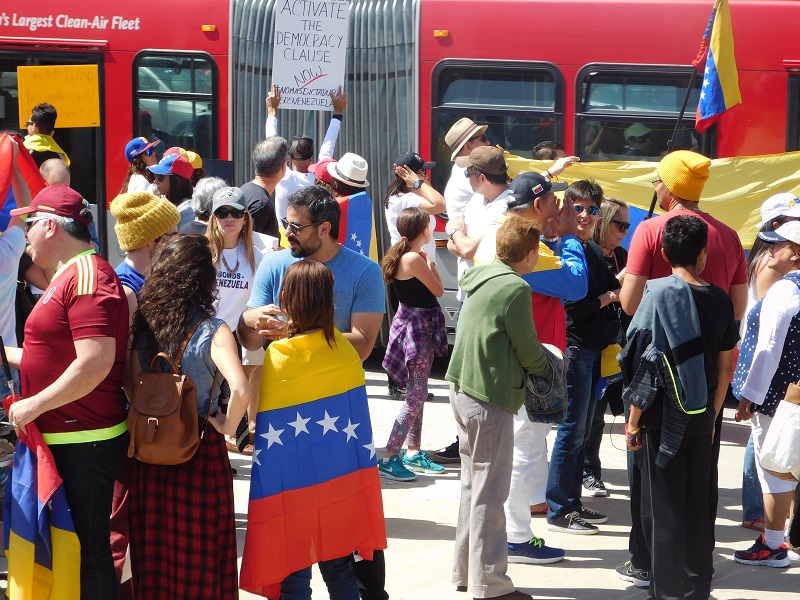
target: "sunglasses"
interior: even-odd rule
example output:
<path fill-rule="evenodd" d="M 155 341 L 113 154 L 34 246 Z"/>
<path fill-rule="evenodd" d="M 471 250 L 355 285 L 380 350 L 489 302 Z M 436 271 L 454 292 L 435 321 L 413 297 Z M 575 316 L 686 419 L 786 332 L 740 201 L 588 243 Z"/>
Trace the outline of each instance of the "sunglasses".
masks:
<path fill-rule="evenodd" d="M 575 204 L 574 209 L 577 215 L 581 214 L 585 211 L 591 216 L 597 216 L 599 213 L 599 207 L 595 205 L 583 206 Z"/>
<path fill-rule="evenodd" d="M 631 223 L 615 219 L 611 219 L 611 222 L 618 226 L 618 229 L 619 227 L 621 233 L 626 233 L 629 229 L 631 225 Z"/>
<path fill-rule="evenodd" d="M 474 175 L 476 177 L 480 176 L 481 172 L 473 167 L 469 167 L 465 169 L 464 174 L 465 178 L 469 179 L 469 177 Z"/>
<path fill-rule="evenodd" d="M 488 140 L 485 134 L 480 134 L 469 139 L 468 142 L 472 142 L 476 141 L 487 142 Z"/>
<path fill-rule="evenodd" d="M 289 222 L 286 218 L 282 218 L 281 223 L 285 230 L 290 234 L 296 237 L 302 229 L 315 225 L 319 225 L 323 222 L 310 223 L 305 225 L 300 225 L 295 223 Z"/>
<path fill-rule="evenodd" d="M 651 181 L 652 185 L 657 188 L 658 184 L 663 183 L 661 179 L 659 178 L 656 179 Z"/>
<path fill-rule="evenodd" d="M 142 153 L 146 156 L 150 156 L 154 154 L 154 152 L 153 148 L 149 148 Z"/>
<path fill-rule="evenodd" d="M 27 126 L 31 126 L 35 124 L 34 122 L 30 121 L 26 121 L 25 124 Z"/>
<path fill-rule="evenodd" d="M 160 182 L 162 182 L 167 175 L 161 174 L 155 174 L 155 178 Z"/>
<path fill-rule="evenodd" d="M 219 219 L 224 219 L 230 216 L 235 219 L 240 219 L 244 217 L 245 211 L 237 209 L 221 207 L 214 211 L 214 215 Z"/>
<path fill-rule="evenodd" d="M 38 217 L 33 217 L 25 220 L 24 222 L 26 227 L 26 232 L 30 231 L 32 227 L 36 222 L 49 219 L 49 217 L 43 216 L 36 216 Z"/>

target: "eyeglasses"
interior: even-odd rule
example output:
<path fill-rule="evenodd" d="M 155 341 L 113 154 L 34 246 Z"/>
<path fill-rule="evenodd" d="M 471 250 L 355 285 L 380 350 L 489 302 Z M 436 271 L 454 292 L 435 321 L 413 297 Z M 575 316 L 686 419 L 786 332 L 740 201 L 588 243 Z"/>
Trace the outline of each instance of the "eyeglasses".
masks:
<path fill-rule="evenodd" d="M 488 140 L 485 134 L 481 134 L 468 139 L 468 142 L 472 142 L 476 141 L 487 142 Z"/>
<path fill-rule="evenodd" d="M 155 174 L 156 179 L 160 182 L 162 182 L 166 176 L 165 174 Z"/>
<path fill-rule="evenodd" d="M 657 178 L 651 182 L 654 187 L 656 187 L 659 185 L 657 184 L 663 183 L 661 179 L 659 178 Z"/>
<path fill-rule="evenodd" d="M 26 226 L 26 232 L 29 232 L 34 224 L 39 221 L 45 220 L 49 220 L 51 217 L 43 216 L 38 216 L 27 219 L 24 221 Z"/>
<path fill-rule="evenodd" d="M 599 207 L 595 205 L 585 206 L 575 204 L 574 209 L 577 215 L 581 214 L 585 211 L 591 216 L 597 216 L 599 213 Z"/>
<path fill-rule="evenodd" d="M 245 212 L 246 211 L 232 208 L 219 207 L 214 213 L 215 216 L 220 219 L 224 219 L 230 216 L 235 219 L 240 219 L 244 217 Z"/>
<path fill-rule="evenodd" d="M 31 121 L 26 121 L 25 124 L 26 126 L 30 126 L 35 125 L 35 123 Z"/>
<path fill-rule="evenodd" d="M 467 167 L 464 172 L 464 174 L 465 178 L 469 178 L 472 174 L 476 177 L 478 177 L 481 173 L 481 172 L 473 167 Z"/>
<path fill-rule="evenodd" d="M 310 223 L 305 225 L 300 225 L 295 223 L 289 222 L 286 218 L 282 218 L 281 223 L 285 230 L 292 235 L 297 236 L 301 230 L 307 227 L 319 225 L 323 222 Z"/>
<path fill-rule="evenodd" d="M 611 219 L 611 222 L 615 224 L 619 227 L 621 233 L 626 233 L 629 229 L 631 225 L 631 223 L 615 219 Z"/>

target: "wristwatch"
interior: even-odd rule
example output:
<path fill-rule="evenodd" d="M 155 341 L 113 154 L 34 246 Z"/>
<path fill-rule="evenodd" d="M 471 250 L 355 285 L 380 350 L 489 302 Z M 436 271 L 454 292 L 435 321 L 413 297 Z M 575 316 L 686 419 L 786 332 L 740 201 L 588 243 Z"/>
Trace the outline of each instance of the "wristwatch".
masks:
<path fill-rule="evenodd" d="M 462 231 L 461 228 L 457 228 L 452 231 L 451 231 L 449 235 L 449 239 L 452 241 L 455 234 Z"/>
<path fill-rule="evenodd" d="M 424 182 L 424 180 L 420 179 L 418 180 L 416 180 L 413 184 L 413 189 L 415 190 L 419 189 Z"/>

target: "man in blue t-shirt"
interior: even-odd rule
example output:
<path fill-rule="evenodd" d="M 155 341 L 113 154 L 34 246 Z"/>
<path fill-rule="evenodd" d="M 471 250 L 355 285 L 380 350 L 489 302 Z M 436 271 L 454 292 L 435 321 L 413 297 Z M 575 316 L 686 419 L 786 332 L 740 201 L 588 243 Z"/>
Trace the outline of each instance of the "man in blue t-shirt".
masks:
<path fill-rule="evenodd" d="M 335 326 L 355 348 L 363 360 L 368 357 L 374 346 L 385 312 L 385 290 L 381 270 L 374 261 L 337 243 L 341 212 L 339 204 L 328 190 L 319 186 L 310 186 L 290 195 L 286 218 L 283 222 L 291 252 L 283 250 L 265 255 L 257 271 L 247 309 L 240 318 L 237 330 L 238 339 L 244 347 L 254 351 L 267 341 L 287 337 L 288 330 L 280 308 L 280 293 L 284 274 L 289 265 L 304 258 L 319 261 L 330 269 L 334 276 Z M 372 561 L 362 560 L 354 563 L 354 572 L 360 584 L 361 600 L 385 600 L 388 596 L 385 591 L 385 564 L 383 551 L 375 551 Z M 293 578 L 302 575 L 296 573 L 288 577 Z"/>
<path fill-rule="evenodd" d="M 257 271 L 247 309 L 240 318 L 237 332 L 240 342 L 247 348 L 252 350 L 261 347 L 265 340 L 283 339 L 288 333 L 285 321 L 281 320 L 280 293 L 284 274 L 289 265 L 303 258 L 308 258 L 321 262 L 334 273 L 335 325 L 356 349 L 363 360 L 372 352 L 385 312 L 384 284 L 379 266 L 367 257 L 346 248 L 337 242 L 340 214 L 340 207 L 332 195 L 324 188 L 313 186 L 301 190 L 290 196 L 285 225 L 291 252 L 281 251 L 266 254 Z"/>

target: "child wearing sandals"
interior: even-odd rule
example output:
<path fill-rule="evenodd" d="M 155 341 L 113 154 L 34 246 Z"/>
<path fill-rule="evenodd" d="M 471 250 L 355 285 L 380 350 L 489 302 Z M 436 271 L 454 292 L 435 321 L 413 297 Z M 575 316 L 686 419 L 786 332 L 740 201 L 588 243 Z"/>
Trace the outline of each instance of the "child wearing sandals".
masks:
<path fill-rule="evenodd" d="M 383 366 L 400 388 L 406 388 L 404 403 L 391 431 L 384 459 L 379 464 L 380 477 L 406 482 L 417 478 L 414 472 L 437 473 L 443 471 L 443 467 L 433 462 L 420 450 L 423 410 L 428 391 L 427 387 L 434 356 L 447 356 L 447 341 L 443 315 L 437 299 L 444 293 L 443 284 L 432 257 L 422 248 L 433 236 L 428 213 L 419 208 L 408 208 L 401 211 L 396 224 L 401 239 L 390 248 L 381 262 L 381 268 L 386 282 L 392 284 L 400 302 L 398 310 L 393 319 Z M 399 453 L 405 441 L 408 448 L 402 459 Z"/>

